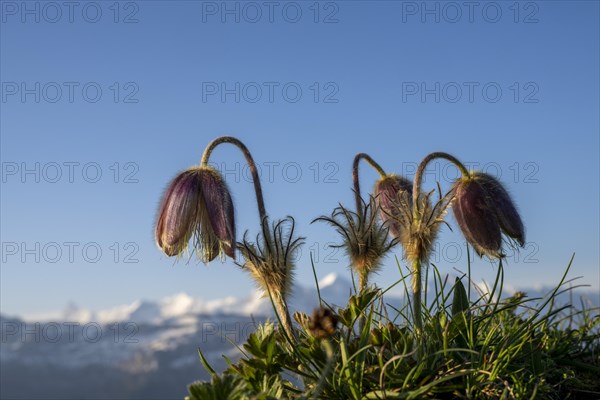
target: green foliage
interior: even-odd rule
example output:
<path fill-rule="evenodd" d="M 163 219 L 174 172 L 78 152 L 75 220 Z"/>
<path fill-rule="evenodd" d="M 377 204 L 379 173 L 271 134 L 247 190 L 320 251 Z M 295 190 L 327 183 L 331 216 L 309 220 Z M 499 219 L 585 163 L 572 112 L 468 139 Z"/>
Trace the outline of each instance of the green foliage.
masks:
<path fill-rule="evenodd" d="M 219 376 L 213 374 L 211 382 L 196 382 L 189 386 L 189 390 L 190 396 L 186 397 L 186 400 L 231 400 L 243 398 L 249 393 L 246 387 L 244 380 L 239 376 L 227 375 Z"/>
<path fill-rule="evenodd" d="M 423 332 L 419 336 L 413 326 L 414 317 L 407 288 L 407 303 L 398 309 L 383 302 L 383 290 L 374 288 L 352 295 L 344 308 L 308 315 L 296 312 L 296 338 L 293 343 L 272 323 L 268 322 L 258 327 L 243 346 L 244 356 L 220 375 L 213 373 L 211 382 L 195 383 L 190 386 L 188 400 L 205 399 L 595 399 L 600 397 L 600 310 L 583 307 L 577 309 L 570 305 L 556 308 L 555 301 L 560 293 L 568 290 L 572 280 L 566 280 L 568 268 L 557 287 L 544 298 L 528 298 L 524 292 L 502 300 L 503 269 L 501 262 L 492 290 L 478 292 L 472 299 L 470 277 L 458 278 L 450 288 L 433 266 L 436 288 L 431 300 L 422 308 Z M 335 314 L 336 328 L 331 335 L 315 337 L 312 317 Z M 407 284 L 408 274 L 395 284 Z M 215 372 L 203 360 L 210 373 Z"/>

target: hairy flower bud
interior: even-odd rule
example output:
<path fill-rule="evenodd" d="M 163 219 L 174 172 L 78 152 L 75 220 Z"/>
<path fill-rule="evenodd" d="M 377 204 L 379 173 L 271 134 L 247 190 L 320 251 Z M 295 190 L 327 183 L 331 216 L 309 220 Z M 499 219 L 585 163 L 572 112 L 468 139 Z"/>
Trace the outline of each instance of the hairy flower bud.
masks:
<path fill-rule="evenodd" d="M 395 175 L 389 175 L 377 181 L 374 190 L 374 196 L 376 199 L 379 207 L 381 219 L 392 235 L 397 238 L 401 238 L 404 228 L 408 222 L 403 220 L 412 213 L 412 182 L 403 177 Z"/>
<path fill-rule="evenodd" d="M 489 199 L 493 205 L 500 227 L 505 234 L 518 242 L 520 246 L 524 246 L 525 242 L 525 235 L 524 226 L 517 210 L 509 194 L 500 182 L 490 175 L 482 173 L 476 174 L 478 181 L 487 193 Z"/>
<path fill-rule="evenodd" d="M 220 173 L 211 168 L 203 168 L 202 189 L 202 193 L 204 201 L 205 211 L 208 216 L 210 223 L 205 229 L 211 228 L 218 239 L 220 247 L 225 254 L 231 258 L 235 258 L 235 223 L 233 202 L 228 188 Z"/>
<path fill-rule="evenodd" d="M 223 253 L 233 258 L 235 246 L 235 231 L 233 203 L 228 189 L 220 174 L 214 169 L 207 167 L 193 167 L 181 173 L 172 180 L 164 194 L 159 210 L 155 233 L 157 245 L 167 256 L 175 256 L 181 254 L 188 246 L 190 239 L 194 238 L 196 249 L 201 258 L 205 262 L 212 261 L 219 253 Z"/>
<path fill-rule="evenodd" d="M 499 258 L 503 256 L 501 251 L 502 233 L 515 240 L 523 247 L 525 239 L 523 224 L 511 198 L 500 182 L 490 175 L 482 173 L 472 173 L 469 177 L 460 178 L 455 184 L 455 202 L 453 206 L 454 214 L 458 224 L 466 239 L 474 248 L 480 256 L 485 255 Z"/>
<path fill-rule="evenodd" d="M 201 186 L 199 176 L 195 170 L 188 170 L 181 173 L 172 180 L 165 192 L 159 210 L 155 233 L 158 247 L 168 256 L 174 256 L 180 254 L 187 246 L 188 242 L 194 231 L 194 226 L 199 218 L 197 205 L 200 201 Z"/>

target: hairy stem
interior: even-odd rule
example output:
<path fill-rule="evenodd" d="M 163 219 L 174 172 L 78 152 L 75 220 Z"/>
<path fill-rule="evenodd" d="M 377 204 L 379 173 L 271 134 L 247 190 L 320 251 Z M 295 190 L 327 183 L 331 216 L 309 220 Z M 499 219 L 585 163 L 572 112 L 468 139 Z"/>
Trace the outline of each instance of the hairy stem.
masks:
<path fill-rule="evenodd" d="M 367 153 L 357 153 L 353 161 L 352 172 L 353 185 L 356 207 L 356 212 L 359 219 L 363 217 L 364 211 L 360 188 L 359 171 L 359 165 L 361 160 L 364 160 L 378 172 L 382 178 L 386 176 L 386 174 L 382 167 L 376 162 Z M 358 294 L 360 295 L 364 293 L 368 283 L 368 272 L 360 270 L 358 270 L 359 280 L 359 289 Z M 359 318 L 360 331 L 362 331 L 366 322 L 364 315 Z"/>
<path fill-rule="evenodd" d="M 283 293 L 278 292 L 273 294 L 273 301 L 274 303 L 284 329 L 291 340 L 295 339 L 295 335 L 293 330 L 292 319 L 290 315 L 288 307 Z"/>
<path fill-rule="evenodd" d="M 417 260 L 413 260 L 413 268 L 412 275 L 413 283 L 412 287 L 413 293 L 413 310 L 415 327 L 417 332 L 417 336 L 421 335 L 423 329 L 422 316 L 421 289 L 422 285 L 421 278 L 422 280 L 421 271 L 421 263 L 419 259 L 415 259 Z"/>
<path fill-rule="evenodd" d="M 372 159 L 368 154 L 364 153 L 358 153 L 355 157 L 353 162 L 352 173 L 353 182 L 356 205 L 356 211 L 358 215 L 362 214 L 363 207 L 360 189 L 359 174 L 359 165 L 360 161 L 364 159 L 367 163 L 373 167 L 379 173 L 381 177 L 385 177 L 386 173 L 379 164 Z"/>
<path fill-rule="evenodd" d="M 414 227 L 413 231 L 418 232 L 420 227 L 422 214 L 421 205 L 419 201 L 419 197 L 421 193 L 422 179 L 427 166 L 433 160 L 439 158 L 447 160 L 457 166 L 463 176 L 469 176 L 467 168 L 455 157 L 447 153 L 441 152 L 434 152 L 426 156 L 419 165 L 413 183 L 413 197 L 412 201 L 413 207 L 413 219 L 412 223 Z M 413 269 L 412 280 L 413 301 L 414 309 L 414 321 L 416 329 L 419 335 L 421 334 L 423 329 L 422 314 L 422 263 L 421 254 L 411 261 Z M 420 240 L 418 237 L 414 240 Z M 422 246 L 416 246 L 419 248 Z"/>
<path fill-rule="evenodd" d="M 222 143 L 229 143 L 234 145 L 242 151 L 250 170 L 252 177 L 257 203 L 261 225 L 266 218 L 266 214 L 262 189 L 255 162 L 248 148 L 237 138 L 229 136 L 225 136 L 214 139 L 212 142 L 211 141 L 205 149 L 201 159 L 200 166 L 208 166 L 208 161 L 213 150 Z"/>
<path fill-rule="evenodd" d="M 229 143 L 234 145 L 241 150 L 249 167 L 252 177 L 257 203 L 261 226 L 266 244 L 265 250 L 271 253 L 272 245 L 272 238 L 269 232 L 267 218 L 261 184 L 256 164 L 250 152 L 243 142 L 234 137 L 228 136 L 223 136 L 212 140 L 205 149 L 200 162 L 201 167 L 208 167 L 208 162 L 213 150 L 222 143 Z M 284 292 L 271 293 L 276 310 L 282 322 L 283 326 L 290 338 L 294 338 L 292 326 L 292 321 L 289 312 Z"/>
<path fill-rule="evenodd" d="M 368 274 L 365 272 L 361 271 L 360 270 L 358 275 L 359 283 L 359 293 L 363 293 L 367 286 L 368 280 Z"/>
<path fill-rule="evenodd" d="M 367 287 L 368 281 L 368 272 L 363 271 L 359 271 L 359 289 L 358 296 L 363 295 Z M 362 314 L 359 318 L 359 322 L 360 334 L 362 334 L 362 332 L 366 323 L 366 316 Z"/>

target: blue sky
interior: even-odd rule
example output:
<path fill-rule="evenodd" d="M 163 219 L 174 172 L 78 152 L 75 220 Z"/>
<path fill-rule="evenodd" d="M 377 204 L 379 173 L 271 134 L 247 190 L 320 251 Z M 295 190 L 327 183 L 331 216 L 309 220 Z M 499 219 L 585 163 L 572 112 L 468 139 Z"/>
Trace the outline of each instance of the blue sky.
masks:
<path fill-rule="evenodd" d="M 167 183 L 179 171 L 197 163 L 207 142 L 223 134 L 237 136 L 247 144 L 262 170 L 267 211 L 273 219 L 293 215 L 306 242 L 298 262 L 297 283 L 312 285 L 309 252 L 320 248 L 316 265 L 319 276 L 335 271 L 348 275 L 346 258 L 327 249 L 328 243 L 340 240 L 329 226 L 309 222 L 341 203 L 352 206 L 350 165 L 356 152 L 368 152 L 388 171 L 409 174 L 427 153 L 446 150 L 467 163 L 499 176 L 516 200 L 526 225 L 528 246 L 508 259 L 506 278 L 511 285 L 523 287 L 556 284 L 572 254 L 576 253 L 572 272 L 596 289 L 600 288 L 599 223 L 599 3 L 594 1 L 480 2 L 471 9 L 461 3 L 374 1 L 241 3 L 175 1 L 81 2 L 72 9 L 58 3 L 2 1 L 0 50 L 2 187 L 1 194 L 1 312 L 11 314 L 35 313 L 63 308 L 70 302 L 93 309 L 183 292 L 199 297 L 212 298 L 250 293 L 254 285 L 232 262 L 210 264 L 175 262 L 158 251 L 153 240 L 153 226 L 159 199 Z M 241 154 L 231 146 L 221 146 L 210 159 L 229 170 L 225 176 L 235 199 L 238 232 L 257 233 L 256 203 Z M 466 269 L 465 245 L 460 233 L 446 230 L 440 239 L 438 265 L 443 273 Z M 426 179 L 426 187 L 435 188 L 435 177 L 447 188 L 454 172 L 441 162 Z M 394 259 L 390 257 L 375 282 L 384 287 L 399 278 Z M 496 265 L 478 259 L 473 266 L 474 279 L 491 279 Z M 377 174 L 365 167 L 360 173 L 364 190 L 371 189 Z"/>

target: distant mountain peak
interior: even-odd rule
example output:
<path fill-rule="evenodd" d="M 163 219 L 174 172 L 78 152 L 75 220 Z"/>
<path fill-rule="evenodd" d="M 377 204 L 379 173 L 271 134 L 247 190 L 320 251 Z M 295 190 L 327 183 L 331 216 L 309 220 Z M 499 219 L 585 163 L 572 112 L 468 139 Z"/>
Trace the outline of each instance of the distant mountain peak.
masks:
<path fill-rule="evenodd" d="M 195 299 L 186 293 L 179 293 L 165 298 L 160 301 L 160 305 L 161 313 L 163 317 L 175 317 L 183 315 L 192 312 L 197 302 Z"/>
<path fill-rule="evenodd" d="M 319 281 L 319 286 L 321 289 L 333 286 L 337 286 L 346 288 L 352 286 L 351 281 L 346 278 L 342 276 L 337 272 L 332 272 L 322 277 Z"/>

